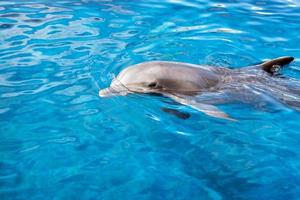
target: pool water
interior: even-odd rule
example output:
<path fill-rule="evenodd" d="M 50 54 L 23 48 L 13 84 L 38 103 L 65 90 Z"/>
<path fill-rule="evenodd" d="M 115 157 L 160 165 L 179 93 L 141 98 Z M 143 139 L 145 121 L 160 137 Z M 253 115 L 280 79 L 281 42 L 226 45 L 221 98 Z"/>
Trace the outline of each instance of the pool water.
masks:
<path fill-rule="evenodd" d="M 1 0 L 0 5 L 0 199 L 6 199 L 158 199 L 274 199 L 300 199 L 300 113 L 285 106 L 271 111 L 258 109 L 254 106 L 236 103 L 219 106 L 239 121 L 234 122 L 213 118 L 183 105 L 173 105 L 171 107 L 192 114 L 189 119 L 183 120 L 163 112 L 160 108 L 170 104 L 171 100 L 159 96 L 135 95 L 103 99 L 98 97 L 98 90 L 109 85 L 114 76 L 127 66 L 144 61 L 155 60 L 177 61 L 238 68 L 281 56 L 295 56 L 295 61 L 283 71 L 286 76 L 300 79 L 300 2 L 296 0 L 250 0 L 241 2 L 237 0 L 207 1 L 151 0 L 144 1 L 110 0 L 98 1 L 88 0 Z"/>

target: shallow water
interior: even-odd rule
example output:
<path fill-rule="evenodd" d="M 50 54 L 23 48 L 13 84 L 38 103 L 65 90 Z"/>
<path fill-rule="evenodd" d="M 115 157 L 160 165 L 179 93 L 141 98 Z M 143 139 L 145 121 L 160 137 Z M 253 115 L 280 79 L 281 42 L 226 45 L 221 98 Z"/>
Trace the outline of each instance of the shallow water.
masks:
<path fill-rule="evenodd" d="M 284 71 L 284 75 L 300 79 L 300 2 L 295 0 L 281 1 L 277 0 L 239 1 L 234 0 L 220 1 L 149 1 L 91 1 L 87 0 L 43 1 L 11 1 L 0 1 L 0 199 L 299 199 L 300 193 L 299 112 L 284 106 L 272 112 L 267 112 L 249 105 L 239 104 L 222 105 L 221 108 L 239 120 L 235 123 L 212 118 L 184 106 L 176 105 L 171 107 L 191 113 L 191 118 L 182 120 L 161 111 L 161 107 L 168 104 L 169 100 L 162 97 L 136 95 L 103 99 L 98 98 L 98 89 L 108 86 L 112 78 L 129 65 L 148 60 L 168 60 L 236 68 L 259 62 L 266 59 L 286 55 L 294 56 L 296 60 Z"/>

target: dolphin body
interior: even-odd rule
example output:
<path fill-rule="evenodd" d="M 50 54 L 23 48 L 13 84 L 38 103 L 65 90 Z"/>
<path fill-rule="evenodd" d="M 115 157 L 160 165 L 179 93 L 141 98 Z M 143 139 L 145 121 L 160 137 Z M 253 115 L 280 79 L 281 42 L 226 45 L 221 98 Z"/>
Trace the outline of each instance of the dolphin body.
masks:
<path fill-rule="evenodd" d="M 300 111 L 300 81 L 290 78 L 278 77 L 280 69 L 294 60 L 294 57 L 281 57 L 257 65 L 234 69 L 176 62 L 158 61 L 145 62 L 131 66 L 123 70 L 119 74 L 111 83 L 109 87 L 99 91 L 99 97 L 105 97 L 119 95 L 126 95 L 132 93 L 137 93 L 158 94 L 168 97 L 181 104 L 189 106 L 210 116 L 224 119 L 235 120 L 214 105 L 235 102 L 240 102 L 258 105 L 262 102 L 276 102 L 285 104 Z M 187 118 L 185 114 L 172 109 L 164 109 L 162 110 L 180 117 Z"/>

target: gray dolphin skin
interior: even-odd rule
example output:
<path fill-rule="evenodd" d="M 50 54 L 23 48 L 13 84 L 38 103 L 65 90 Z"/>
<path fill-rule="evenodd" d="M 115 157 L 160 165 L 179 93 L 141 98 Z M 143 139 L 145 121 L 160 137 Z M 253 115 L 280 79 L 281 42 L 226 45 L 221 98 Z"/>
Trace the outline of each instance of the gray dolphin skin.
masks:
<path fill-rule="evenodd" d="M 236 120 L 215 106 L 221 104 L 233 102 L 239 102 L 253 104 L 259 107 L 262 103 L 273 104 L 285 104 L 295 109 L 300 110 L 300 85 L 299 81 L 294 79 L 280 76 L 279 72 L 281 68 L 294 60 L 294 57 L 281 57 L 257 65 L 234 69 L 176 62 L 158 61 L 145 62 L 131 66 L 125 69 L 114 79 L 109 87 L 99 91 L 99 97 L 105 97 L 123 95 L 134 93 L 138 93 L 159 94 L 168 97 L 181 104 L 189 106 L 208 115 L 213 117 L 231 120 Z M 176 113 L 167 109 L 163 109 L 171 113 Z M 181 116 L 177 112 L 176 116 Z"/>

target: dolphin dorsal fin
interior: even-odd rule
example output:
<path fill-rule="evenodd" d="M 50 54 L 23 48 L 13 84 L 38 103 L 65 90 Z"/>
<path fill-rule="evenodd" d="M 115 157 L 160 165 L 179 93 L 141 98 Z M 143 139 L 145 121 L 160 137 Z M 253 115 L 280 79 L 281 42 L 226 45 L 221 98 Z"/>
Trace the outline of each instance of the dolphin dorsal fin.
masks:
<path fill-rule="evenodd" d="M 285 56 L 287 57 L 281 57 L 268 61 L 265 62 L 259 65 L 263 70 L 271 74 L 273 74 L 277 72 L 279 70 L 284 66 L 288 64 L 294 60 L 294 58 L 289 56 Z"/>

